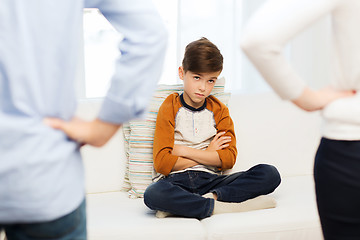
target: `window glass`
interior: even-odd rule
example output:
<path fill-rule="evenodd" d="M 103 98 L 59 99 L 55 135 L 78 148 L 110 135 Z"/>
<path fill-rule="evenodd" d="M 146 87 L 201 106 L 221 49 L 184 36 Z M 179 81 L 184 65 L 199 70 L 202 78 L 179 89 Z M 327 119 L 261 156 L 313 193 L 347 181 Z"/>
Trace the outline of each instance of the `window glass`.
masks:
<path fill-rule="evenodd" d="M 169 33 L 169 41 L 162 75 L 159 84 L 175 84 L 180 83 L 178 76 L 178 68 L 181 64 L 184 52 L 185 46 L 192 41 L 205 37 L 218 46 L 224 57 L 224 66 L 222 74 L 226 79 L 226 90 L 234 92 L 243 91 L 249 92 L 256 91 L 269 90 L 268 86 L 241 51 L 239 45 L 243 24 L 248 18 L 264 1 L 264 0 L 187 0 L 153 0 L 153 1 L 164 21 Z M 90 98 L 103 97 L 108 89 L 111 77 L 114 71 L 115 61 L 119 53 L 117 46 L 122 37 L 111 25 L 97 9 L 84 9 L 84 25 L 85 85 L 85 97 Z"/>

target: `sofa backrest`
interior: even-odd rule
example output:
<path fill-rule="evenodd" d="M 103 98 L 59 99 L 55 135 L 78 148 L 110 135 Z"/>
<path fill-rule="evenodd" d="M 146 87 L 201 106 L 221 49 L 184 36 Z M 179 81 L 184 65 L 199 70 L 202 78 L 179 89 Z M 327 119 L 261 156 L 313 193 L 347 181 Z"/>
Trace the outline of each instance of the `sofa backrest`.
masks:
<path fill-rule="evenodd" d="M 124 148 L 124 141 L 122 131 L 120 128 L 118 131 L 108 143 L 101 148 L 97 148 L 89 146 L 85 146 L 81 148 L 81 152 L 85 168 L 86 180 L 86 193 L 95 193 L 117 191 L 121 190 L 124 178 L 126 158 Z M 78 104 L 77 114 L 76 115 L 86 120 L 90 120 L 94 119 L 99 111 L 102 101 L 101 99 L 90 99 L 88 100 L 81 100 Z"/>
<path fill-rule="evenodd" d="M 228 172 L 240 171 L 245 170 L 258 163 L 266 163 L 271 164 L 277 167 L 283 177 L 298 175 L 305 175 L 312 174 L 313 160 L 320 137 L 320 124 L 321 120 L 319 112 L 309 113 L 298 109 L 291 103 L 280 99 L 272 93 L 262 93 L 254 95 L 233 94 L 229 103 L 230 114 L 234 122 L 237 140 L 238 156 L 236 165 Z M 83 147 L 81 150 L 83 156 L 86 173 L 86 185 L 87 193 L 92 193 L 118 191 L 122 188 L 126 166 L 126 158 L 124 150 L 124 141 L 121 128 L 110 142 L 101 148 L 95 148 L 88 146 Z M 101 101 L 100 99 L 80 101 L 77 113 L 78 116 L 88 120 L 95 118 L 100 107 Z"/>
<path fill-rule="evenodd" d="M 238 155 L 236 164 L 230 172 L 245 170 L 258 163 L 267 163 L 276 166 L 283 177 L 290 176 L 312 174 L 314 158 L 318 144 L 320 140 L 320 132 L 321 118 L 319 112 L 306 112 L 298 108 L 291 102 L 282 100 L 273 93 L 262 93 L 254 95 L 232 95 L 229 104 L 230 114 L 234 122 L 237 140 Z"/>

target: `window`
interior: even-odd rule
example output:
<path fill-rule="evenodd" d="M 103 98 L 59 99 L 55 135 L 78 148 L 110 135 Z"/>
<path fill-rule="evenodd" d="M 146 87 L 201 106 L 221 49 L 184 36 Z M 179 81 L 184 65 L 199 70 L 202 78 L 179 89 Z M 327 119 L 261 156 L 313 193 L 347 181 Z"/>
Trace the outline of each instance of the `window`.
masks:
<path fill-rule="evenodd" d="M 224 68 L 221 75 L 226 77 L 228 89 L 235 90 L 241 89 L 242 85 L 242 62 L 244 58 L 241 53 L 238 42 L 241 29 L 243 10 L 242 1 L 234 0 L 225 1 L 221 0 L 153 0 L 168 29 L 170 35 L 166 58 L 161 79 L 159 81 L 160 84 L 174 84 L 179 83 L 178 74 L 178 68 L 181 64 L 185 47 L 188 43 L 201 37 L 205 37 L 216 44 L 224 56 Z M 84 14 L 85 78 L 85 97 L 89 98 L 100 97 L 104 96 L 109 85 L 110 79 L 114 70 L 114 61 L 118 53 L 116 47 L 116 43 L 122 37 L 111 26 L 111 25 L 101 14 L 97 9 L 85 9 Z"/>
<path fill-rule="evenodd" d="M 243 25 L 247 20 L 265 0 L 157 0 L 153 0 L 169 31 L 169 43 L 162 75 L 159 84 L 173 84 L 180 83 L 178 76 L 178 68 L 181 64 L 185 47 L 188 43 L 202 37 L 206 37 L 218 46 L 224 57 L 224 68 L 222 74 L 226 79 L 226 90 L 233 92 L 248 92 L 270 91 L 267 84 L 241 51 L 239 44 Z M 111 25 L 101 14 L 97 9 L 85 9 L 84 14 L 85 78 L 85 98 L 103 97 L 106 93 L 114 68 L 114 61 L 119 53 L 116 47 L 121 35 L 115 31 Z M 306 66 L 312 57 L 304 54 L 315 39 L 320 43 L 327 38 L 326 34 L 319 35 L 325 27 L 324 22 L 305 33 L 300 41 L 296 40 L 289 44 L 285 50 L 286 56 L 291 60 Z M 304 77 L 308 78 L 313 72 L 313 64 L 302 70 Z M 317 44 L 316 48 L 324 48 L 325 44 Z M 321 77 L 317 74 L 316 79 Z M 292 49 L 294 45 L 296 49 Z"/>
<path fill-rule="evenodd" d="M 121 36 L 98 10 L 99 9 L 84 9 L 84 54 L 85 62 L 84 60 L 85 68 L 85 98 L 91 98 L 102 97 L 105 95 L 110 83 L 110 79 L 114 72 L 114 62 L 119 54 L 117 47 L 118 42 L 121 40 Z"/>

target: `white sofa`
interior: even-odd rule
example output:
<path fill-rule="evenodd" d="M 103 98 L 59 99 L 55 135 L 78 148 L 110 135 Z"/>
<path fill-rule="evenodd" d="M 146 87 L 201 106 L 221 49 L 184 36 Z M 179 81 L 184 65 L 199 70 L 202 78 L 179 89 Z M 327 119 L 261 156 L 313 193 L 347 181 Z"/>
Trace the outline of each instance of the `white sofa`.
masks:
<path fill-rule="evenodd" d="M 245 170 L 258 163 L 268 163 L 277 167 L 282 177 L 282 182 L 276 191 L 272 193 L 278 204 L 277 208 L 247 212 L 216 215 L 200 221 L 196 219 L 176 217 L 157 219 L 154 213 L 145 206 L 142 199 L 129 199 L 128 193 L 120 191 L 123 183 L 125 167 L 125 161 L 124 142 L 121 129 L 109 143 L 102 148 L 98 149 L 86 146 L 82 150 L 86 170 L 87 194 L 88 235 L 90 240 L 110 240 L 143 239 L 166 240 L 170 239 L 203 240 L 239 240 L 289 240 L 304 239 L 313 240 L 322 239 L 321 230 L 316 206 L 312 171 L 314 155 L 320 138 L 320 113 L 305 113 L 288 102 L 282 101 L 272 93 L 264 93 L 255 95 L 232 95 L 229 105 L 230 113 L 234 121 L 237 137 L 238 156 L 236 165 L 230 172 Z M 95 117 L 100 104 L 99 100 L 89 100 L 80 102 L 78 115 L 88 119 Z"/>

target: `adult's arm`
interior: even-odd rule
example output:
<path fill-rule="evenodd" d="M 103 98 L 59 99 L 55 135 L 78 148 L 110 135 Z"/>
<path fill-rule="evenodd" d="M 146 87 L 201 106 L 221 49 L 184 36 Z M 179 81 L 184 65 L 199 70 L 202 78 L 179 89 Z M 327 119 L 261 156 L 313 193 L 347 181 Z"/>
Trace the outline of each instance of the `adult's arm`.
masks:
<path fill-rule="evenodd" d="M 245 53 L 265 79 L 280 97 L 287 100 L 292 100 L 296 105 L 305 110 L 311 111 L 321 109 L 330 102 L 341 97 L 352 95 L 352 91 L 340 91 L 330 88 L 326 88 L 319 91 L 315 91 L 306 86 L 305 82 L 293 68 L 283 54 L 283 49 L 286 43 L 296 35 L 321 18 L 330 13 L 341 3 L 341 0 L 319 0 L 315 1 L 309 0 L 269 0 L 255 13 L 249 21 L 244 31 L 241 46 Z"/>
<path fill-rule="evenodd" d="M 85 7 L 94 8 L 98 8 L 105 17 L 114 27 L 118 31 L 124 36 L 123 40 L 119 43 L 119 57 L 116 63 L 114 76 L 112 78 L 110 88 L 105 98 L 97 119 L 91 122 L 81 121 L 74 119 L 69 122 L 64 122 L 58 119 L 47 119 L 46 121 L 49 125 L 62 130 L 71 138 L 77 141 L 96 146 L 101 146 L 107 142 L 115 133 L 121 124 L 135 118 L 140 118 L 144 116 L 148 102 L 156 86 L 161 73 L 163 63 L 166 50 L 167 38 L 167 32 L 161 19 L 151 1 L 145 0 L 85 0 Z"/>

